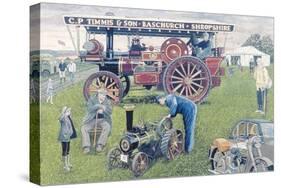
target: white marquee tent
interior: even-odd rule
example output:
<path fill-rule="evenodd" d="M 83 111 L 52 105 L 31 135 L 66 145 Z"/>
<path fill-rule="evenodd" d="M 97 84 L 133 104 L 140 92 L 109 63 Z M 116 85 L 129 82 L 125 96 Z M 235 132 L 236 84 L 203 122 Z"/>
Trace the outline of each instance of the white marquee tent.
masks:
<path fill-rule="evenodd" d="M 270 55 L 264 53 L 256 49 L 255 47 L 251 46 L 247 46 L 243 47 L 240 47 L 233 50 L 226 51 L 224 54 L 227 59 L 228 57 L 230 61 L 231 60 L 234 58 L 236 58 L 241 65 L 242 66 L 249 66 L 249 65 L 251 58 L 255 61 L 258 57 L 261 57 L 263 62 L 265 66 L 269 66 L 270 64 Z"/>

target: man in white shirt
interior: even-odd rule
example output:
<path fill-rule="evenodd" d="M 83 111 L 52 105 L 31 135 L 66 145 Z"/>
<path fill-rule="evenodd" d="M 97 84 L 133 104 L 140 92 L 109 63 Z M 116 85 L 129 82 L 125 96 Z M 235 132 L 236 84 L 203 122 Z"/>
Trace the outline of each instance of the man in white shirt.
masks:
<path fill-rule="evenodd" d="M 67 65 L 69 66 L 67 66 L 70 77 L 70 81 L 71 81 L 73 85 L 75 76 L 76 68 L 76 64 L 72 61 Z"/>

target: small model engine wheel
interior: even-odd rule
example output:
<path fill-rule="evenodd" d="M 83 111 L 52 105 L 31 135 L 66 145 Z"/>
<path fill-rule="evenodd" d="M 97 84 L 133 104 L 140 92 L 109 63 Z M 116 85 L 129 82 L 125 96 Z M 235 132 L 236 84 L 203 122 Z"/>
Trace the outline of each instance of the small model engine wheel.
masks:
<path fill-rule="evenodd" d="M 131 83 L 130 82 L 130 78 L 128 76 L 124 75 L 122 75 L 121 77 L 120 75 L 121 84 L 122 82 L 123 92 L 123 96 L 121 97 L 125 97 L 129 92 Z"/>
<path fill-rule="evenodd" d="M 256 159 L 258 160 L 255 160 L 256 169 L 253 165 L 250 169 L 250 172 L 262 172 L 273 171 L 274 169 L 273 165 L 269 165 L 266 161 L 261 159 Z"/>
<path fill-rule="evenodd" d="M 187 56 L 182 57 L 178 58 L 171 62 L 167 67 L 164 73 L 163 77 L 163 81 L 164 91 L 169 94 L 173 93 L 187 98 L 197 103 L 203 102 L 208 95 L 209 91 L 211 87 L 211 75 L 209 70 L 206 64 L 199 59 L 195 57 Z"/>
<path fill-rule="evenodd" d="M 174 159 L 183 152 L 183 134 L 180 130 L 172 129 L 170 130 L 168 130 L 164 135 L 161 141 L 161 151 L 164 156 L 167 160 L 172 160 Z"/>
<path fill-rule="evenodd" d="M 132 164 L 132 170 L 135 176 L 137 177 L 143 175 L 146 170 L 148 169 L 149 165 L 149 159 L 147 154 L 143 152 L 140 152 L 136 154 L 133 159 Z"/>
<path fill-rule="evenodd" d="M 161 120 L 158 125 L 156 129 L 156 130 L 158 134 L 161 138 L 164 136 L 167 131 L 173 128 L 173 124 L 171 119 L 169 118 L 165 118 Z"/>
<path fill-rule="evenodd" d="M 225 155 L 224 153 L 219 151 L 216 149 L 212 155 L 213 160 L 212 158 L 211 162 L 212 170 L 213 170 L 219 173 L 224 174 L 225 174 L 227 170 L 227 166 L 226 162 Z"/>
<path fill-rule="evenodd" d="M 125 165 L 121 160 L 121 153 L 122 153 L 120 149 L 116 147 L 117 148 L 112 148 L 108 153 L 107 159 L 108 169 L 111 170 L 115 168 L 124 168 L 126 167 L 126 163 Z"/>
<path fill-rule="evenodd" d="M 120 102 L 123 95 L 123 90 L 121 82 L 119 78 L 119 77 L 112 73 L 107 71 L 100 71 L 98 72 L 93 74 L 89 76 L 84 85 L 83 92 L 85 99 L 87 100 L 95 93 L 100 89 L 103 89 L 107 91 L 107 96 L 116 104 Z"/>

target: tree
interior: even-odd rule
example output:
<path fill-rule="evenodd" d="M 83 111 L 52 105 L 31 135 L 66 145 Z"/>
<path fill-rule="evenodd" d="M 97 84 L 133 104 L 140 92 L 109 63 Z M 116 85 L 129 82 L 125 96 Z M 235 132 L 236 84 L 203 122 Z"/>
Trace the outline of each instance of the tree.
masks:
<path fill-rule="evenodd" d="M 274 62 L 274 45 L 273 41 L 269 35 L 261 36 L 262 35 L 255 33 L 257 34 L 252 34 L 243 44 L 242 46 L 253 46 L 257 49 L 269 55 L 270 55 L 271 62 Z"/>

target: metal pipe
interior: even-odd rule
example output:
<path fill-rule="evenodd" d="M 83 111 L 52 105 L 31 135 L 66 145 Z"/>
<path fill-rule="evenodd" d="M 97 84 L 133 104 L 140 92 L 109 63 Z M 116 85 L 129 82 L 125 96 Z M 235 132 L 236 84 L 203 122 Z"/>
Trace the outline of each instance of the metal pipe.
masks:
<path fill-rule="evenodd" d="M 76 26 L 77 42 L 77 51 L 80 56 L 80 26 Z"/>
<path fill-rule="evenodd" d="M 114 54 L 113 53 L 113 28 L 108 28 L 106 32 L 106 57 L 109 58 L 113 58 Z"/>
<path fill-rule="evenodd" d="M 74 39 L 70 30 L 69 25 L 66 25 L 67 30 L 71 39 L 73 47 L 74 47 L 74 49 L 78 56 L 80 55 L 77 50 Z"/>
<path fill-rule="evenodd" d="M 133 125 L 133 113 L 135 106 L 133 105 L 125 105 L 124 108 L 126 111 L 126 128 L 128 132 L 132 131 Z"/>

